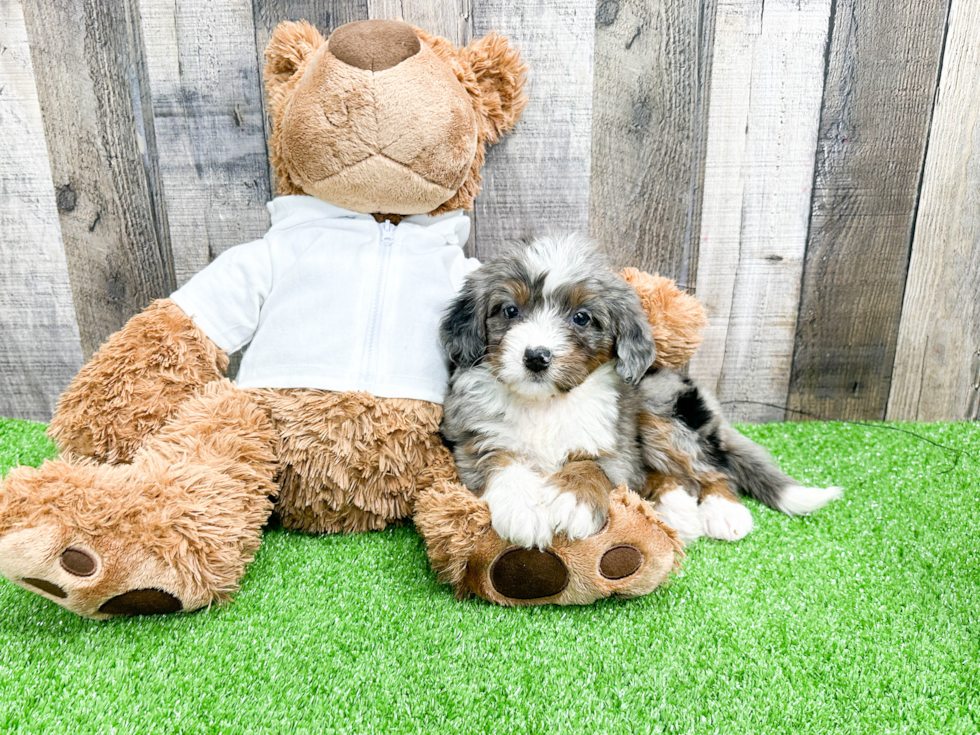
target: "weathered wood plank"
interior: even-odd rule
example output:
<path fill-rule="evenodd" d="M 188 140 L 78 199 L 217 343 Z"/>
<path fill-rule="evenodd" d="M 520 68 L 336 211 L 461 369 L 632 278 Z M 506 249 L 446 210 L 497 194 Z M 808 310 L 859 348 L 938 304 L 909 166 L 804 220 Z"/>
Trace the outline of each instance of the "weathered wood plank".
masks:
<path fill-rule="evenodd" d="M 157 171 L 153 120 L 148 99 L 137 12 L 131 1 L 93 0 L 24 0 L 24 10 L 50 162 L 83 353 L 87 358 L 106 338 L 153 299 L 170 294 L 175 284 L 165 216 Z"/>
<path fill-rule="evenodd" d="M 693 289 L 700 218 L 700 199 L 707 125 L 707 96 L 716 0 L 601 0 L 596 11 L 596 29 L 589 231 L 620 265 L 631 265 L 664 274 Z"/>
<path fill-rule="evenodd" d="M 976 420 L 980 414 L 980 43 L 980 6 L 971 0 L 952 0 L 937 101 L 927 153 L 887 415 L 888 420 Z"/>
<path fill-rule="evenodd" d="M 488 0 L 473 4 L 473 38 L 478 38 L 494 29 L 510 38 L 531 68 L 528 79 L 529 104 L 514 131 L 490 150 L 484 172 L 483 191 L 476 201 L 475 210 L 477 229 L 473 255 L 485 259 L 495 253 L 509 240 L 550 229 L 587 232 L 591 150 L 594 29 L 595 0 L 568 0 L 559 7 L 545 0 L 516 3 Z"/>
<path fill-rule="evenodd" d="M 368 0 L 254 0 L 255 45 L 260 76 L 265 66 L 264 51 L 276 26 L 286 20 L 306 20 L 317 27 L 326 39 L 333 29 L 346 23 L 368 19 Z M 262 93 L 262 111 L 266 141 L 271 137 L 271 124 L 264 93 Z M 275 172 L 269 163 L 269 174 L 273 192 L 275 189 Z"/>
<path fill-rule="evenodd" d="M 817 152 L 817 166 L 790 390 L 789 407 L 815 416 L 854 419 L 884 419 L 888 397 L 911 242 L 911 232 L 937 82 L 949 0 L 838 0 L 832 26 L 832 39 Z"/>
<path fill-rule="evenodd" d="M 697 285 L 697 294 L 705 305 L 710 322 L 703 345 L 691 364 L 691 374 L 715 391 L 735 421 L 781 420 L 785 411 L 748 402 L 759 402 L 785 407 L 798 311 L 801 273 L 806 237 L 831 0 L 720 0 L 716 22 Z"/>
<path fill-rule="evenodd" d="M 400 18 L 429 32 L 446 38 L 458 46 L 466 45 L 472 38 L 472 11 L 469 0 L 368 0 L 368 14 L 371 19 L 391 19 Z"/>
<path fill-rule="evenodd" d="M 82 364 L 82 355 L 54 195 L 22 8 L 18 0 L 0 3 L 0 140 L 18 142 L 0 147 L 0 270 L 0 416 L 49 421 L 57 398 Z"/>
<path fill-rule="evenodd" d="M 264 204 L 271 195 L 262 108 L 260 69 L 256 66 L 255 37 L 251 0 L 225 0 L 210 4 L 193 0 L 139 0 L 161 175 L 166 193 L 167 218 L 178 287 L 227 248 L 262 236 L 270 224 Z"/>

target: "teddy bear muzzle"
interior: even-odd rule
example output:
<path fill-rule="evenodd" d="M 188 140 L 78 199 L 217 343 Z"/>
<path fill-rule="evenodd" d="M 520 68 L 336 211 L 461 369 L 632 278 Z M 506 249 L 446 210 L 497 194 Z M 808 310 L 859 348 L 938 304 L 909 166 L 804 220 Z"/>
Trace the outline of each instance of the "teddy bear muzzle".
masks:
<path fill-rule="evenodd" d="M 388 69 L 417 54 L 421 47 L 420 40 L 412 28 L 406 23 L 390 20 L 367 20 L 346 24 L 338 28 L 330 35 L 328 43 L 331 53 L 339 60 L 358 69 L 375 72 Z"/>

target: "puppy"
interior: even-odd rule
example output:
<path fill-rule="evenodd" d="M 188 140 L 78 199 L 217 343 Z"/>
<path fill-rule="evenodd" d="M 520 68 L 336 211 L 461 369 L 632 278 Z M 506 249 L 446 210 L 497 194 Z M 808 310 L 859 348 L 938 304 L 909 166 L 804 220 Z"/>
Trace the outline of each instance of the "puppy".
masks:
<path fill-rule="evenodd" d="M 502 537 L 522 547 L 547 547 L 556 533 L 575 540 L 595 534 L 605 523 L 610 489 L 621 484 L 656 503 L 664 519 L 688 542 L 702 535 L 734 541 L 745 536 L 752 528 L 752 516 L 738 500 L 737 489 L 787 514 L 810 513 L 841 494 L 839 489 L 804 488 L 777 468 L 765 451 L 734 430 L 723 418 L 717 401 L 690 380 L 670 370 L 651 368 L 657 351 L 636 291 L 613 271 L 603 256 L 584 237 L 566 236 L 537 239 L 473 271 L 441 321 L 440 338 L 452 366 L 442 428 L 443 439 L 452 447 L 462 481 L 489 505 L 493 528 Z"/>

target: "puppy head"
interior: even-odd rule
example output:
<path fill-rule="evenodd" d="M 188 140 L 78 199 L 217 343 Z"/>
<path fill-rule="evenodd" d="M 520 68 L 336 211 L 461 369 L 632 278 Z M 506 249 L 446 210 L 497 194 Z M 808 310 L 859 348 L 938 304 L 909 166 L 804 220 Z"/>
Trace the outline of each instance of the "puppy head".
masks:
<path fill-rule="evenodd" d="M 539 238 L 481 267 L 468 277 L 465 286 L 448 311 L 441 326 L 441 341 L 455 367 L 470 367 L 484 359 L 496 376 L 515 392 L 526 397 L 540 398 L 563 394 L 582 384 L 598 367 L 615 358 L 617 372 L 628 384 L 637 384 L 656 355 L 648 322 L 636 291 L 610 269 L 607 262 L 587 239 L 576 236 Z"/>

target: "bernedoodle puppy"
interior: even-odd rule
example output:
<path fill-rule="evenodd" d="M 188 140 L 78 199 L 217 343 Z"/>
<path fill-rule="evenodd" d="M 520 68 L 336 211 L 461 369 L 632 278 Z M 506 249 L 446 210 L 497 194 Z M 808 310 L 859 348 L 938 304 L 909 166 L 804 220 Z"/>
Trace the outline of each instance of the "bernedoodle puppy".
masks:
<path fill-rule="evenodd" d="M 494 530 L 502 537 L 522 547 L 547 547 L 556 533 L 575 540 L 593 535 L 605 524 L 609 488 L 622 484 L 655 503 L 664 520 L 686 540 L 704 536 L 737 541 L 752 530 L 752 515 L 738 500 L 737 490 L 787 514 L 806 514 L 840 496 L 840 488 L 806 488 L 779 470 L 764 450 L 734 430 L 724 419 L 715 398 L 675 371 L 651 368 L 657 351 L 636 291 L 615 273 L 589 240 L 576 236 L 538 238 L 473 271 L 443 319 L 440 335 L 452 368 L 442 427 L 443 439 L 452 447 L 462 481 L 488 504 Z"/>

